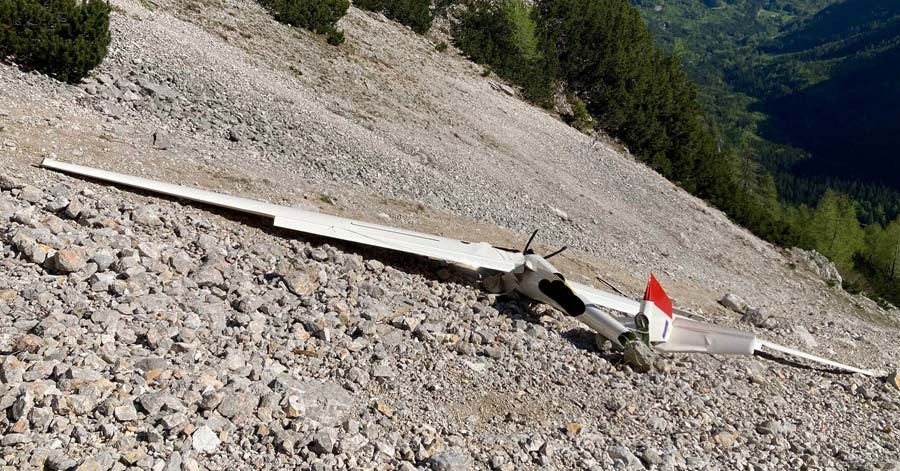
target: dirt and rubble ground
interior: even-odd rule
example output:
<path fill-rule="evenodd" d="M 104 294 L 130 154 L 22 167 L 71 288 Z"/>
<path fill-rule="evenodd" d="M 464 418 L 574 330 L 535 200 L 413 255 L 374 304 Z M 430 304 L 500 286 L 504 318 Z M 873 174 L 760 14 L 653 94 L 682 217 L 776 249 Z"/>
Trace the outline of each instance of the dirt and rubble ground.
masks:
<path fill-rule="evenodd" d="M 337 49 L 312 35 L 276 23 L 252 1 L 115 1 L 110 55 L 93 78 L 76 87 L 0 65 L 0 353 L 0 465 L 9 469 L 438 469 L 897 469 L 900 392 L 880 379 L 840 374 L 758 357 L 663 356 L 655 373 L 636 374 L 615 351 L 598 349 L 588 329 L 554 310 L 481 291 L 474 275 L 435 262 L 273 230 L 268 221 L 123 190 L 38 169 L 36 164 L 46 157 L 506 247 L 518 247 L 538 228 L 542 251 L 570 245 L 558 264 L 569 276 L 598 286 L 598 276 L 635 296 L 653 271 L 679 304 L 717 323 L 755 331 L 761 337 L 863 367 L 891 371 L 898 366 L 897 312 L 844 292 L 819 276 L 823 268 L 764 243 L 629 157 L 611 143 L 579 134 L 549 112 L 531 107 L 454 51 L 437 52 L 435 46 L 446 38 L 438 26 L 427 38 L 354 8 L 341 23 L 348 42 Z M 762 312 L 748 323 L 716 301 L 731 292 Z"/>

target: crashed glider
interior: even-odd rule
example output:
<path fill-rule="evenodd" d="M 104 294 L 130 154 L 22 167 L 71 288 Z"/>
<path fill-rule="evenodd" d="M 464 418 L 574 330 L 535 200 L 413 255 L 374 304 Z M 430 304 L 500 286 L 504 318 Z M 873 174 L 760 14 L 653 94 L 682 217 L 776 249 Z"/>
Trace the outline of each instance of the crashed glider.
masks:
<path fill-rule="evenodd" d="M 473 243 L 343 218 L 269 203 L 141 178 L 44 158 L 42 167 L 94 179 L 265 217 L 272 218 L 275 227 L 432 258 L 476 269 L 485 269 L 500 272 L 503 289 L 517 292 L 533 300 L 548 304 L 577 319 L 620 347 L 636 341 L 645 342 L 658 351 L 671 352 L 750 355 L 765 349 L 781 352 L 838 369 L 870 376 L 877 374 L 759 339 L 752 333 L 698 321 L 687 317 L 687 313 L 675 309 L 659 282 L 651 274 L 643 300 L 639 301 L 569 281 L 548 261 L 554 254 L 544 257 L 527 248 L 520 252 L 498 248 L 483 242 Z M 621 316 L 612 316 L 607 310 L 617 311 Z"/>

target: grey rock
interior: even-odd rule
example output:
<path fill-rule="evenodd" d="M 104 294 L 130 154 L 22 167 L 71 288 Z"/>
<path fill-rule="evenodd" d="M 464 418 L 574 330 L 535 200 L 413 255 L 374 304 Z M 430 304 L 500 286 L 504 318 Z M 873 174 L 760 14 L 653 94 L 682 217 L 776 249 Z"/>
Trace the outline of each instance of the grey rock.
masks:
<path fill-rule="evenodd" d="M 325 454 L 332 454 L 337 443 L 338 435 L 337 429 L 328 427 L 321 429 L 314 435 L 312 443 L 310 447 L 314 452 L 320 455 Z"/>
<path fill-rule="evenodd" d="M 792 330 L 796 336 L 806 347 L 810 348 L 814 348 L 818 346 L 818 343 L 813 335 L 803 326 L 799 324 L 795 324 L 792 326 Z"/>
<path fill-rule="evenodd" d="M 896 368 L 889 374 L 885 378 L 886 384 L 899 391 L 900 391 L 900 368 Z"/>
<path fill-rule="evenodd" d="M 227 418 L 231 418 L 255 412 L 256 407 L 256 400 L 248 394 L 241 392 L 235 392 L 226 392 L 220 403 L 216 409 L 218 413 Z"/>
<path fill-rule="evenodd" d="M 213 431 L 211 428 L 206 425 L 202 425 L 195 430 L 192 435 L 192 448 L 198 452 L 203 453 L 211 453 L 215 452 L 221 442 L 217 435 Z"/>
<path fill-rule="evenodd" d="M 58 274 L 67 274 L 77 272 L 85 268 L 86 262 L 86 256 L 83 249 L 78 248 L 66 248 L 58 251 L 49 258 L 46 263 L 47 269 Z"/>
<path fill-rule="evenodd" d="M 742 321 L 753 325 L 759 327 L 765 327 L 769 318 L 768 314 L 762 309 L 750 307 L 745 312 L 741 319 Z"/>
<path fill-rule="evenodd" d="M 322 425 L 331 427 L 339 425 L 350 411 L 353 405 L 353 399 L 347 391 L 335 383 L 312 380 L 306 381 L 299 381 L 286 374 L 282 374 L 277 376 L 270 386 L 275 391 L 287 395 L 295 396 L 298 400 L 304 417 L 317 422 Z"/>
<path fill-rule="evenodd" d="M 171 138 L 168 133 L 162 130 L 156 130 L 152 135 L 152 143 L 153 147 L 159 150 L 166 150 L 172 147 L 172 143 Z"/>
<path fill-rule="evenodd" d="M 166 462 L 165 466 L 161 471 L 182 471 L 183 460 L 181 455 L 178 451 L 174 451 L 168 458 Z"/>
<path fill-rule="evenodd" d="M 38 188 L 25 184 L 21 189 L 20 198 L 30 203 L 34 204 L 40 202 L 44 196 L 44 192 Z"/>
<path fill-rule="evenodd" d="M 298 296 L 306 296 L 314 292 L 318 286 L 316 273 L 310 269 L 304 270 L 292 270 L 282 275 L 282 278 L 285 284 L 290 291 Z"/>
<path fill-rule="evenodd" d="M 192 275 L 192 279 L 201 287 L 214 287 L 223 286 L 225 281 L 222 272 L 211 266 L 204 266 Z"/>
<path fill-rule="evenodd" d="M 9 191 L 15 189 L 19 189 L 24 187 L 24 183 L 16 177 L 11 176 L 7 174 L 0 173 L 0 190 Z"/>
<path fill-rule="evenodd" d="M 740 314 L 744 314 L 749 306 L 743 299 L 736 295 L 732 293 L 728 293 L 718 302 L 729 309 Z"/>
<path fill-rule="evenodd" d="M 154 205 L 141 205 L 133 211 L 131 216 L 133 221 L 136 223 L 152 227 L 161 225 L 162 222 L 159 216 L 159 208 Z"/>
<path fill-rule="evenodd" d="M 655 352 L 643 341 L 633 341 L 626 345 L 624 351 L 624 362 L 634 370 L 641 373 L 646 373 L 653 371 L 657 356 Z"/>
<path fill-rule="evenodd" d="M 643 466 L 639 458 L 628 448 L 624 446 L 612 446 L 606 452 L 613 461 L 626 469 L 633 470 L 643 469 Z"/>
<path fill-rule="evenodd" d="M 45 464 L 46 468 L 51 471 L 67 471 L 73 468 L 77 465 L 76 461 L 60 453 L 60 454 L 53 455 L 48 458 Z"/>
<path fill-rule="evenodd" d="M 432 470 L 437 471 L 466 471 L 470 469 L 472 465 L 472 458 L 458 449 L 452 448 L 448 450 L 438 453 L 431 457 L 428 462 Z"/>
<path fill-rule="evenodd" d="M 111 267 L 116 260 L 115 256 L 111 250 L 98 250 L 90 257 L 90 261 L 96 264 L 99 272 L 105 271 Z"/>
<path fill-rule="evenodd" d="M 757 432 L 761 434 L 768 435 L 770 434 L 775 435 L 783 434 L 785 431 L 785 427 L 781 422 L 773 420 L 768 420 L 756 426 Z"/>
<path fill-rule="evenodd" d="M 126 422 L 138 420 L 138 415 L 136 410 L 132 402 L 127 404 L 115 407 L 114 414 L 117 420 L 121 422 Z"/>

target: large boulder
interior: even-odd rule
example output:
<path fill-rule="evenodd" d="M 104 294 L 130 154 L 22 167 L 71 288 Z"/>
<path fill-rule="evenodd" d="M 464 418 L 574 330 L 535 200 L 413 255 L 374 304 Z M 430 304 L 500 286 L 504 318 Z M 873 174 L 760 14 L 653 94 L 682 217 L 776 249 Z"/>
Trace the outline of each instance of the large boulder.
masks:
<path fill-rule="evenodd" d="M 799 266 L 806 269 L 819 277 L 831 285 L 839 287 L 842 286 L 842 278 L 838 270 L 833 263 L 828 258 L 814 250 L 806 250 L 795 247 L 790 249 L 789 253 L 793 261 Z"/>

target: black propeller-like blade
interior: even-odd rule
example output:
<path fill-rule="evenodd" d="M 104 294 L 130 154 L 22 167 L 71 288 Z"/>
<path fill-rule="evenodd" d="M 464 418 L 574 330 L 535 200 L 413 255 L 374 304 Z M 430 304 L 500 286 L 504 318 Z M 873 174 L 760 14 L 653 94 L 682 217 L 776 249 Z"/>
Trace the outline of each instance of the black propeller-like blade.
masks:
<path fill-rule="evenodd" d="M 563 247 L 552 253 L 543 257 L 548 260 L 553 257 L 563 252 L 568 248 L 567 246 L 563 246 Z"/>
<path fill-rule="evenodd" d="M 524 254 L 529 254 L 534 252 L 530 250 L 530 246 L 538 232 L 537 228 L 532 234 L 528 240 L 522 252 Z"/>

